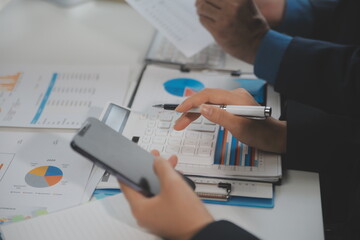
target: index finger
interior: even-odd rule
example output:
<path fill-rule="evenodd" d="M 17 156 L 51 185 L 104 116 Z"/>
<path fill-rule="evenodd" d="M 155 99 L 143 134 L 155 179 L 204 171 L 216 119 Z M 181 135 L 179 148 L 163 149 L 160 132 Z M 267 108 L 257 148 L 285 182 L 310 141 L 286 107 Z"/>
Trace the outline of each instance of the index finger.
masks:
<path fill-rule="evenodd" d="M 213 89 L 207 88 L 191 96 L 182 102 L 175 110 L 178 112 L 186 112 L 188 111 L 192 108 L 198 107 L 202 104 L 206 103 L 219 104 L 238 104 L 242 101 L 239 97 L 239 93 L 238 89 L 237 91 L 232 90 L 232 91 L 221 89 Z"/>

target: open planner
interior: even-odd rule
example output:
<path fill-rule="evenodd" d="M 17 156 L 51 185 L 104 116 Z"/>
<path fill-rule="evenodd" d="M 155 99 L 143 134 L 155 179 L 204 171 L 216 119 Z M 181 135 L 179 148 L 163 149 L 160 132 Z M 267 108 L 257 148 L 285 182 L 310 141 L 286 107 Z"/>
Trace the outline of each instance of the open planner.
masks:
<path fill-rule="evenodd" d="M 280 181 L 282 172 L 280 156 L 276 154 L 260 151 L 238 141 L 225 129 L 213 123 L 202 117 L 199 118 L 182 131 L 173 130 L 174 121 L 181 115 L 173 111 L 159 110 L 151 106 L 162 103 L 180 103 L 187 97 L 205 88 L 219 88 L 232 89 L 243 87 L 248 89 L 259 103 L 265 104 L 266 98 L 266 87 L 265 82 L 250 76 L 246 78 L 233 77 L 229 74 L 214 72 L 183 72 L 179 70 L 152 65 L 148 65 L 145 70 L 129 105 L 132 109 L 122 133 L 127 137 L 147 150 L 157 149 L 165 158 L 176 153 L 179 159 L 176 169 L 189 176 L 196 184 L 196 192 L 203 200 L 224 204 L 269 207 L 273 207 L 273 184 Z M 114 124 L 116 113 L 116 104 L 109 104 L 108 112 L 104 117 L 103 121 L 110 124 Z M 106 184 L 110 176 L 104 176 L 105 180 L 99 184 L 99 188 L 108 188 L 112 186 Z M 119 130 L 115 122 L 114 129 Z"/>

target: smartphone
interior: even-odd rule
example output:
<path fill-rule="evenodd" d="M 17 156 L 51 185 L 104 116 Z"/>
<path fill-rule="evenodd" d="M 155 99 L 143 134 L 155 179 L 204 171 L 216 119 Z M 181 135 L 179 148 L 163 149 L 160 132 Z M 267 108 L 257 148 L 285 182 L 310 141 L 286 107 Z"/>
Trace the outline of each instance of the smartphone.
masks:
<path fill-rule="evenodd" d="M 87 158 L 106 170 L 120 181 L 140 192 L 144 195 L 149 197 L 158 194 L 160 191 L 160 183 L 153 169 L 154 156 L 150 153 L 143 149 L 135 143 L 123 136 L 120 132 L 116 131 L 105 123 L 95 118 L 88 118 L 80 129 L 73 138 L 70 145 L 74 150 Z"/>

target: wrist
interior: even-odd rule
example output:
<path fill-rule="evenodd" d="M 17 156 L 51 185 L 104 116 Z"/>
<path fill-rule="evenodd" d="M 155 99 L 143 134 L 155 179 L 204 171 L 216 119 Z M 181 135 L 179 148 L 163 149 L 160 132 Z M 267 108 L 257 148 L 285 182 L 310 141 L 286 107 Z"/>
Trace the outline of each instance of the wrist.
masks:
<path fill-rule="evenodd" d="M 277 77 L 278 72 L 284 55 L 289 45 L 292 40 L 292 37 L 279 33 L 273 30 L 269 30 L 266 34 L 261 41 L 259 46 L 258 46 L 256 58 L 254 64 L 254 71 L 256 76 L 266 81 L 271 84 L 275 84 Z"/>
<path fill-rule="evenodd" d="M 276 129 L 273 131 L 277 132 L 278 136 L 277 141 L 277 152 L 280 153 L 286 153 L 287 134 L 287 122 L 285 121 L 278 121 Z"/>
<path fill-rule="evenodd" d="M 248 136 L 246 140 L 242 141 L 250 146 L 256 147 L 261 150 L 276 153 L 285 153 L 286 149 L 286 134 L 287 136 L 286 121 L 281 121 L 270 117 L 263 121 L 261 120 L 251 120 L 250 124 L 244 130 L 244 132 L 240 133 L 243 136 Z"/>
<path fill-rule="evenodd" d="M 254 64 L 256 59 L 257 54 L 259 50 L 261 43 L 266 34 L 269 30 L 269 27 L 267 26 L 260 29 L 253 35 L 252 39 L 250 39 L 249 48 L 251 52 L 249 55 L 247 61 L 245 58 L 245 61 L 251 64 Z"/>
<path fill-rule="evenodd" d="M 270 29 L 269 25 L 268 24 L 262 15 L 258 14 L 259 15 L 254 16 L 250 23 L 248 24 L 248 28 L 253 30 L 249 33 L 247 39 L 245 36 L 243 40 L 247 41 L 244 45 L 244 46 L 248 46 L 246 51 L 242 49 L 242 51 L 238 53 L 244 55 L 240 57 L 242 60 L 250 64 L 254 64 L 256 57 L 258 51 L 262 41 L 265 36 Z"/>

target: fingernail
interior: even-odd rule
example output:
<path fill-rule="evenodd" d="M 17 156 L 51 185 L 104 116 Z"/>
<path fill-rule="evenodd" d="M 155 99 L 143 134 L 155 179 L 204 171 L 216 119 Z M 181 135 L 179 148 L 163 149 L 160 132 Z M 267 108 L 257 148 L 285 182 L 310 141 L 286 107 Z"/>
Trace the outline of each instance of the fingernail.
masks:
<path fill-rule="evenodd" d="M 212 113 L 212 108 L 209 106 L 205 105 L 201 105 L 200 107 L 200 111 L 202 115 L 210 117 Z"/>

